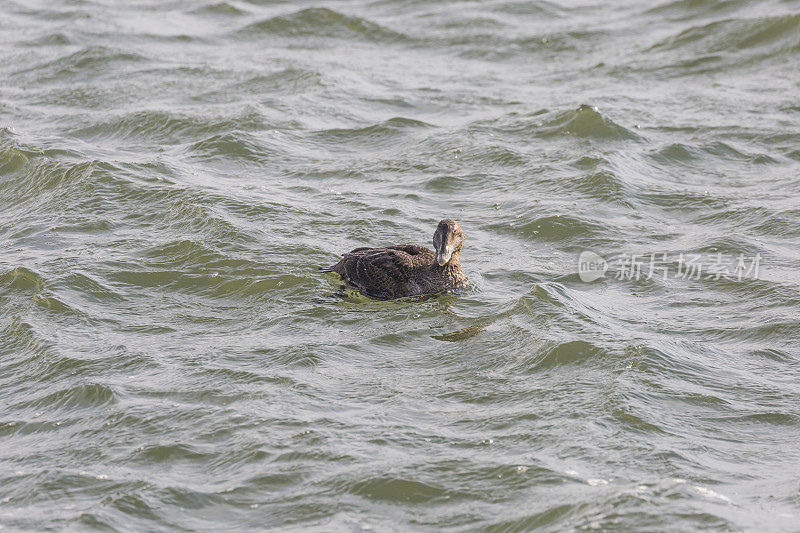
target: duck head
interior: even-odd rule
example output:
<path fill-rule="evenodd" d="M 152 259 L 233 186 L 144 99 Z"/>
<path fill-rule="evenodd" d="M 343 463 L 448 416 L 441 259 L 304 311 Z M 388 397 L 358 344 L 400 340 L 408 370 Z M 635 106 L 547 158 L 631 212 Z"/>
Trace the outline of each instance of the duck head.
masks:
<path fill-rule="evenodd" d="M 465 238 L 463 231 L 457 222 L 451 219 L 446 219 L 440 221 L 433 237 L 433 242 L 436 253 L 436 260 L 439 266 L 446 266 L 448 263 L 459 264 L 459 257 Z"/>

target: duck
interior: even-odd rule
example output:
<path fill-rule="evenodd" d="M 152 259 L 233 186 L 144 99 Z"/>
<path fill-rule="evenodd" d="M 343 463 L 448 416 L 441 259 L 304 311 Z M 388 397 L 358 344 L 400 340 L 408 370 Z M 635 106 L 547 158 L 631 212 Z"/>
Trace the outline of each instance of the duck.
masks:
<path fill-rule="evenodd" d="M 434 250 L 418 245 L 397 245 L 380 248 L 360 247 L 342 255 L 342 259 L 332 266 L 320 268 L 324 272 L 335 272 L 347 283 L 370 298 L 382 300 L 390 300 L 406 297 L 434 295 L 450 290 L 462 289 L 468 285 L 468 280 L 460 265 L 460 256 L 465 240 L 465 235 L 459 224 L 454 219 L 444 219 L 439 222 L 433 236 Z"/>

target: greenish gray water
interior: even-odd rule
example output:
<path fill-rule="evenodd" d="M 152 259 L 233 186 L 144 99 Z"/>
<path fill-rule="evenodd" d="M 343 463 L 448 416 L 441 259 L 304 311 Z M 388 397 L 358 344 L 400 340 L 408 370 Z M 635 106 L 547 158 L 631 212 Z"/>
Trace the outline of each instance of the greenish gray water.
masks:
<path fill-rule="evenodd" d="M 797 531 L 800 516 L 800 102 L 800 2 L 791 0 L 541 1 L 360 0 L 345 2 L 228 2 L 71 0 L 59 3 L 0 0 L 0 525 L 6 530 L 457 530 Z M 438 219 L 457 218 L 468 236 L 462 261 L 473 285 L 466 293 L 417 302 L 379 302 L 341 292 L 335 279 L 316 270 L 355 246 L 430 242 Z M 669 276 L 624 276 L 623 262 L 592 283 L 581 281 L 577 256 L 588 249 L 601 256 L 665 254 Z M 757 275 L 678 276 L 681 255 L 761 258 Z"/>

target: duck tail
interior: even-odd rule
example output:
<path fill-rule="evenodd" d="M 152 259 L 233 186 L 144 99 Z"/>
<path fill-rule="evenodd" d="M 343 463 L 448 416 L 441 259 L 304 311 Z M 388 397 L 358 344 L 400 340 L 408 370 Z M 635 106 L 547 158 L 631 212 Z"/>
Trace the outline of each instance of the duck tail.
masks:
<path fill-rule="evenodd" d="M 326 267 L 320 266 L 319 269 L 322 272 L 335 272 L 335 265 L 331 266 Z"/>

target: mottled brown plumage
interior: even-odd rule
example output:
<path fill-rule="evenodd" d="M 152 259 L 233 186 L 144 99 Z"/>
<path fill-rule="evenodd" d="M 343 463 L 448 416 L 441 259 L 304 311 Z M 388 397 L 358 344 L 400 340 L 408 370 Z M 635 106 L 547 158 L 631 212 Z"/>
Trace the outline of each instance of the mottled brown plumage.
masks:
<path fill-rule="evenodd" d="M 404 245 L 381 248 L 357 248 L 348 253 L 336 264 L 322 270 L 336 272 L 346 281 L 368 296 L 379 299 L 393 299 L 402 297 L 435 294 L 448 290 L 462 288 L 467 285 L 468 281 L 460 265 L 460 254 L 464 241 L 464 234 L 457 222 L 449 218 L 440 222 L 434 234 L 434 250 L 416 245 Z"/>

